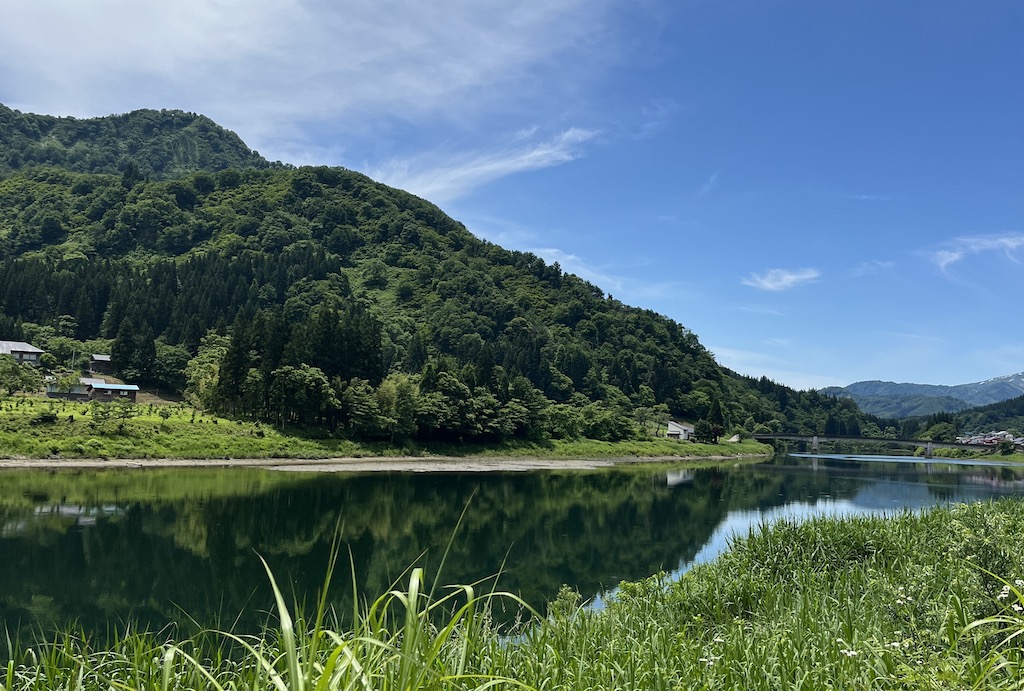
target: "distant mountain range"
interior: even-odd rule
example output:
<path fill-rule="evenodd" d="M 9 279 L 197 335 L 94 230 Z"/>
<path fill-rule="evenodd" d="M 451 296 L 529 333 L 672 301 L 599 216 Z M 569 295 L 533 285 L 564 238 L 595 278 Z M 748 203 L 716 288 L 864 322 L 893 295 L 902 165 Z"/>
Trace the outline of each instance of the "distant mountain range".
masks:
<path fill-rule="evenodd" d="M 864 412 L 882 417 L 901 418 L 929 415 L 942 412 L 958 412 L 969 408 L 996 403 L 1024 395 L 1024 372 L 978 382 L 951 386 L 888 382 L 875 380 L 857 382 L 844 387 L 830 387 L 820 390 L 823 394 L 852 398 Z"/>

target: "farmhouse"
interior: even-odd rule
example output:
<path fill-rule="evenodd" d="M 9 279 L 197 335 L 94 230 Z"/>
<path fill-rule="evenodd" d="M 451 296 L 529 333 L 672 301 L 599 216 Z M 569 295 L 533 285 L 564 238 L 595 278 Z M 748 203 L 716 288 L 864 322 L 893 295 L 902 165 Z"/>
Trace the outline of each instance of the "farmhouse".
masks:
<path fill-rule="evenodd" d="M 37 365 L 39 361 L 39 357 L 45 352 L 25 342 L 13 341 L 4 341 L 0 340 L 0 354 L 4 354 L 12 356 L 19 364 L 28 364 Z"/>
<path fill-rule="evenodd" d="M 684 440 L 688 440 L 692 437 L 694 430 L 694 426 L 690 424 L 678 422 L 670 419 L 668 422 L 666 436 L 671 439 Z"/>
<path fill-rule="evenodd" d="M 115 400 L 123 400 L 135 403 L 139 386 L 132 384 L 117 384 L 107 383 L 104 379 L 81 377 L 76 385 L 72 386 L 69 391 L 60 391 L 58 383 L 54 380 L 48 381 L 46 385 L 46 395 L 50 398 L 60 398 L 69 400 L 109 402 Z"/>

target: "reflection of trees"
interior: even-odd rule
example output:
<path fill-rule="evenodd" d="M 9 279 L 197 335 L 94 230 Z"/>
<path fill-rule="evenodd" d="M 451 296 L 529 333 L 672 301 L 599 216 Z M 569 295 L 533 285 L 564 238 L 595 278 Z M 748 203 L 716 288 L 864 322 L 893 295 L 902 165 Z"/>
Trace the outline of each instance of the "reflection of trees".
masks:
<path fill-rule="evenodd" d="M 11 508 L 4 513 L 5 525 L 21 522 L 23 530 L 0 535 L 0 614 L 7 622 L 78 619 L 86 629 L 100 630 L 131 615 L 152 626 L 183 619 L 182 611 L 205 625 L 230 622 L 241 613 L 240 628 L 256 629 L 271 607 L 266 581 L 254 552 L 265 555 L 282 582 L 292 581 L 296 597 L 309 601 L 322 579 L 336 525 L 352 555 L 363 596 L 377 596 L 416 560 L 433 572 L 468 502 L 465 518 L 446 559 L 442 583 L 467 583 L 494 575 L 505 565 L 500 587 L 518 592 L 531 604 L 542 605 L 566 582 L 588 597 L 624 579 L 637 579 L 693 558 L 729 510 L 778 505 L 791 498 L 803 499 L 831 481 L 825 475 L 769 473 L 748 469 L 695 472 L 692 482 L 668 487 L 663 473 L 632 469 L 620 472 L 512 474 L 508 475 L 286 476 L 279 487 L 264 479 L 257 487 L 239 470 L 237 495 L 221 489 L 212 494 L 181 492 L 172 500 L 142 498 L 130 487 L 119 485 L 120 514 L 97 516 L 94 526 L 49 520 L 44 531 L 35 526 L 33 508 Z M 338 611 L 350 611 L 346 564 L 341 564 L 335 596 Z M 858 482 L 848 481 L 845 487 L 830 489 L 833 495 L 855 491 Z M 98 491 L 97 505 L 113 501 Z M 44 486 L 35 496 L 54 496 Z"/>

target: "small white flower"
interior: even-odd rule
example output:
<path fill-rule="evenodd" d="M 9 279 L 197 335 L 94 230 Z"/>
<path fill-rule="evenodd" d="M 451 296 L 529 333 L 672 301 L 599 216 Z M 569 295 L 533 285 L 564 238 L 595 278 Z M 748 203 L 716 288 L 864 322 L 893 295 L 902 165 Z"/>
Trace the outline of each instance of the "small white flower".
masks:
<path fill-rule="evenodd" d="M 1020 612 L 1024 611 L 1024 607 L 1018 603 L 1015 603 L 1012 605 L 1012 609 L 1019 613 Z"/>
<path fill-rule="evenodd" d="M 713 642 L 720 643 L 726 642 L 725 641 L 725 639 L 720 636 L 716 636 L 713 640 Z"/>
<path fill-rule="evenodd" d="M 1015 579 L 1014 584 L 1015 586 L 1020 587 L 1024 587 L 1024 580 L 1020 579 Z"/>
<path fill-rule="evenodd" d="M 855 650 L 848 649 L 844 649 L 840 651 L 841 653 L 848 657 L 854 657 L 858 655 L 857 651 Z"/>
<path fill-rule="evenodd" d="M 896 641 L 889 644 L 889 647 L 896 648 L 900 648 L 902 644 L 898 641 Z"/>

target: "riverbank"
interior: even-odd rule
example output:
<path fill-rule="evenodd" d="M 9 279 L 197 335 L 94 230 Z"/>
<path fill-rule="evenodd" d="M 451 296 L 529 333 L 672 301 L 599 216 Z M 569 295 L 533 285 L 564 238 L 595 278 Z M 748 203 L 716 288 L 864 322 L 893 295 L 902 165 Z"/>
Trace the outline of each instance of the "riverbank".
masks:
<path fill-rule="evenodd" d="M 719 450 L 738 452 L 698 455 L 590 457 L 570 457 L 550 458 L 508 455 L 478 456 L 398 456 L 297 459 L 252 458 L 246 459 L 217 459 L 129 458 L 107 459 L 83 458 L 0 458 L 0 469 L 127 469 L 150 468 L 221 468 L 248 467 L 291 472 L 345 472 L 352 473 L 407 472 L 475 473 L 480 472 L 523 472 L 543 470 L 591 470 L 629 464 L 686 464 L 764 459 L 771 454 L 770 450 L 757 453 L 740 453 L 740 449 L 730 449 L 738 444 L 725 444 Z M 742 449 L 750 451 L 748 443 Z"/>
<path fill-rule="evenodd" d="M 84 687 L 165 688 L 314 688 L 373 688 L 720 689 L 939 689 L 958 688 L 1019 689 L 1024 662 L 1018 636 L 1024 635 L 1024 555 L 1018 545 L 1024 530 L 1024 501 L 1004 500 L 890 517 L 835 518 L 778 523 L 739 541 L 714 562 L 698 566 L 672 584 L 659 577 L 620 586 L 617 597 L 600 610 L 588 609 L 573 590 L 563 589 L 546 616 L 509 631 L 496 629 L 485 614 L 489 606 L 520 606 L 511 595 L 481 595 L 468 586 L 457 590 L 471 605 L 454 610 L 425 594 L 432 591 L 419 568 L 405 575 L 400 588 L 363 607 L 354 627 L 343 631 L 329 618 L 308 610 L 294 624 L 281 593 L 289 590 L 284 582 L 277 591 L 280 624 L 224 655 L 228 636 L 208 632 L 184 641 L 167 640 L 168 633 L 125 636 L 110 650 L 92 648 L 69 633 L 56 643 L 16 653 L 6 676 L 6 689 Z"/>
<path fill-rule="evenodd" d="M 770 456 L 773 447 L 753 441 L 715 444 L 698 444 L 664 438 L 607 442 L 586 439 L 511 441 L 490 444 L 432 443 L 397 440 L 393 442 L 359 442 L 331 436 L 316 436 L 307 430 L 283 430 L 253 422 L 230 420 L 207 415 L 187 407 L 139 406 L 122 409 L 131 417 L 97 420 L 86 404 L 19 399 L 0 404 L 0 467 L 97 467 L 252 466 L 300 469 L 370 471 L 465 470 L 489 470 L 499 461 L 509 469 L 597 467 L 640 459 L 688 460 L 693 458 Z"/>

